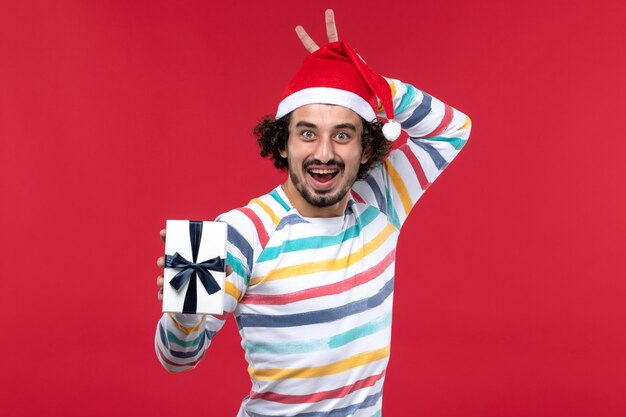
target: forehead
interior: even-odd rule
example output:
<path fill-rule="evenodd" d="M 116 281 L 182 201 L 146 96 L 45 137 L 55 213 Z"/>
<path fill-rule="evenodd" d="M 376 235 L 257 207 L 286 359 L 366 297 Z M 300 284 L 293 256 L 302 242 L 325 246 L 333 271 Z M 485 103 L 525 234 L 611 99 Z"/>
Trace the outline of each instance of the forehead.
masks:
<path fill-rule="evenodd" d="M 300 121 L 306 121 L 320 126 L 329 125 L 335 125 L 345 123 L 351 123 L 358 127 L 362 127 L 361 119 L 359 115 L 349 108 L 337 105 L 327 104 L 309 104 L 300 107 L 293 111 L 291 119 L 291 123 L 292 125 Z"/>

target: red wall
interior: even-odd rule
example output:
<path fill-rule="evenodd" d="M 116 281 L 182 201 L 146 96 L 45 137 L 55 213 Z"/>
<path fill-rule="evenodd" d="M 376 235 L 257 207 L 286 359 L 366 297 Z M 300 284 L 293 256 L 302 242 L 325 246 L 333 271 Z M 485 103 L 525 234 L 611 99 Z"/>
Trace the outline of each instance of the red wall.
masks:
<path fill-rule="evenodd" d="M 263 115 L 273 112 L 284 85 L 305 55 L 292 29 L 299 22 L 322 40 L 324 2 L 266 1 L 235 2 L 185 1 L 1 1 L 0 5 L 0 248 L 2 253 L 0 410 L 6 416 L 233 416 L 250 386 L 234 322 L 228 323 L 197 370 L 174 376 L 161 369 L 153 351 L 153 334 L 161 310 L 156 298 L 156 259 L 164 250 L 157 233 L 167 218 L 209 219 L 273 188 L 284 177 L 259 156 L 250 130 Z M 339 32 L 381 73 L 408 81 L 471 115 L 474 125 L 470 144 L 415 209 L 400 238 L 391 362 L 385 392 L 384 415 L 514 417 L 626 415 L 625 249 L 626 245 L 626 146 L 623 110 L 626 97 L 626 3 L 619 1 L 403 1 L 392 6 L 356 1 L 335 1 Z"/>

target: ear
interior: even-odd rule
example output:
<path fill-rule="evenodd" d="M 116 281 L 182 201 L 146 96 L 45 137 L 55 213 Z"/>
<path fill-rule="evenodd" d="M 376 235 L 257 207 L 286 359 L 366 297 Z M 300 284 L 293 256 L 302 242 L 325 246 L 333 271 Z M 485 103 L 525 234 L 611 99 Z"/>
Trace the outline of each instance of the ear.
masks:
<path fill-rule="evenodd" d="M 365 142 L 364 137 L 366 133 L 366 128 L 367 128 L 365 120 L 361 118 L 361 129 L 362 129 L 360 134 L 361 136 L 361 145 L 363 149 L 362 151 L 361 164 L 363 164 L 367 163 L 372 155 L 373 151 L 372 146 L 370 145 L 368 146 Z"/>
<path fill-rule="evenodd" d="M 283 149 L 279 149 L 279 153 L 283 158 L 287 159 L 287 152 L 286 148 L 287 146 L 285 143 L 285 147 Z"/>
<path fill-rule="evenodd" d="M 361 164 L 364 164 L 368 162 L 371 156 L 372 150 L 373 149 L 369 148 L 368 149 L 363 151 L 361 160 Z"/>

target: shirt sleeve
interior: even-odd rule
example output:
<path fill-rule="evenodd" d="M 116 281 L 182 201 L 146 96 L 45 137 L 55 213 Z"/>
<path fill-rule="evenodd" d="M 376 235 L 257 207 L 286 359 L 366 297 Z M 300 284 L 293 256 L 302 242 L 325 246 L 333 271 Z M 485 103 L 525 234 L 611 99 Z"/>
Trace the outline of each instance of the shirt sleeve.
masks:
<path fill-rule="evenodd" d="M 388 79 L 392 91 L 395 116 L 394 120 L 400 123 L 402 128 L 409 136 L 407 142 L 391 152 L 387 159 L 373 168 L 368 177 L 355 183 L 353 190 L 363 200 L 378 207 L 383 213 L 387 214 L 393 224 L 400 229 L 414 205 L 426 190 L 457 155 L 467 142 L 471 128 L 471 121 L 468 116 L 413 86 L 397 80 Z"/>
<path fill-rule="evenodd" d="M 223 326 L 228 315 L 235 311 L 247 288 L 252 267 L 256 237 L 256 231 L 248 218 L 238 211 L 234 210 L 218 217 L 215 221 L 222 221 L 228 223 L 226 264 L 232 268 L 233 272 L 225 278 L 224 314 L 220 315 L 200 315 L 176 313 L 165 313 L 158 322 L 155 338 L 155 348 L 157 356 L 164 368 L 171 372 L 180 372 L 194 368 L 203 358 L 214 337 Z"/>

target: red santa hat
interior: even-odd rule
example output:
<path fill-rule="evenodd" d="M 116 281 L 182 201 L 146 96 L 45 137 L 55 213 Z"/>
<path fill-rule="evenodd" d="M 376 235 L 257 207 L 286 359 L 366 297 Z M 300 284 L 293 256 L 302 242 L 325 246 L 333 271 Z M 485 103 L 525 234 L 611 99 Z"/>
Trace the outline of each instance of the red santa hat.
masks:
<path fill-rule="evenodd" d="M 400 124 L 393 121 L 394 113 L 391 89 L 386 79 L 371 69 L 356 53 L 350 46 L 343 42 L 333 42 L 325 45 L 307 57 L 295 75 L 288 84 L 284 92 L 276 114 L 276 118 L 282 117 L 301 106 L 309 104 L 331 104 L 344 106 L 352 110 L 369 122 L 375 121 L 380 101 L 388 121 L 383 127 L 383 134 L 388 140 L 392 141 L 398 138 L 401 132 Z"/>

